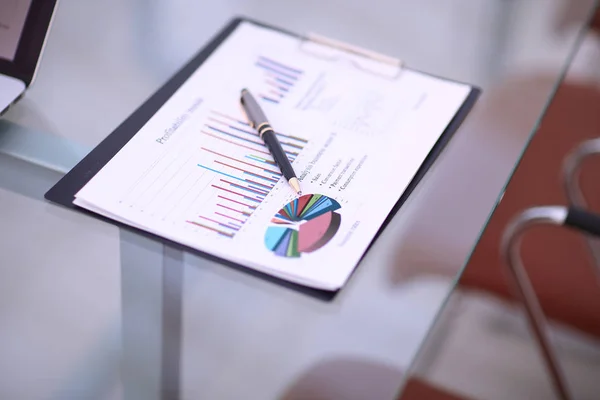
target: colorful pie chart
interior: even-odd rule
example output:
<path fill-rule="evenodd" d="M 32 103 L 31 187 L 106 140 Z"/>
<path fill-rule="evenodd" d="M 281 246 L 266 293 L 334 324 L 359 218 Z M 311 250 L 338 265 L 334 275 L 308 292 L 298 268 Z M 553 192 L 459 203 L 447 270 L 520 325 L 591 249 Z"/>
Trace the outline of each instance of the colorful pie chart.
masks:
<path fill-rule="evenodd" d="M 265 245 L 269 250 L 282 257 L 300 257 L 302 253 L 309 253 L 324 247 L 334 236 L 340 227 L 341 215 L 335 211 L 341 208 L 340 204 L 335 200 L 320 194 L 308 194 L 300 197 L 287 204 L 273 217 L 265 235 Z"/>

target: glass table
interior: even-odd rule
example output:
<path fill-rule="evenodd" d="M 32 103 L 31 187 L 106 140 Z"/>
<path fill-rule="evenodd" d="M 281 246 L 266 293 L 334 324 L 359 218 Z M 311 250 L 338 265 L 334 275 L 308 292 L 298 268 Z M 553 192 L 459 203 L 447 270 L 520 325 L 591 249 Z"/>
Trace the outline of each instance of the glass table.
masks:
<path fill-rule="evenodd" d="M 328 0 L 323 2 L 252 0 L 205 4 L 181 0 L 82 2 L 64 0 L 60 3 L 35 86 L 0 122 L 0 331 L 0 398 L 112 398 L 298 399 L 303 398 L 392 399 L 400 396 L 422 344 L 444 306 L 505 185 L 569 65 L 596 6 L 596 0 L 460 1 L 423 0 L 418 2 Z M 411 67 L 480 86 L 484 92 L 474 109 L 440 157 L 364 258 L 345 288 L 331 302 L 318 299 L 241 271 L 186 253 L 94 219 L 44 202 L 42 194 L 152 93 L 234 15 L 240 14 L 300 32 L 312 31 L 400 57 Z"/>

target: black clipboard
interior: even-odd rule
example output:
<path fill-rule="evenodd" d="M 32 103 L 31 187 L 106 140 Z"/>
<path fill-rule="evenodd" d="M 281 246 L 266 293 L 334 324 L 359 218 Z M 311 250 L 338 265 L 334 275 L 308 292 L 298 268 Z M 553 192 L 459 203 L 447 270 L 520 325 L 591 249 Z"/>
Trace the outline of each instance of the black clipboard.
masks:
<path fill-rule="evenodd" d="M 95 217 L 136 233 L 160 241 L 166 245 L 193 253 L 207 259 L 221 263 L 285 286 L 323 298 L 331 298 L 339 289 L 333 292 L 310 288 L 237 264 L 203 251 L 198 250 L 92 212 L 73 204 L 75 194 L 93 178 L 133 137 L 143 126 L 186 81 L 237 27 L 243 22 L 248 22 L 292 36 L 302 38 L 297 34 L 242 17 L 238 17 L 232 20 L 182 68 L 70 171 L 44 195 L 47 200 Z M 372 240 L 358 264 L 360 263 L 373 244 L 420 181 L 466 117 L 481 93 L 480 89 L 472 86 L 470 93 L 434 146 Z"/>

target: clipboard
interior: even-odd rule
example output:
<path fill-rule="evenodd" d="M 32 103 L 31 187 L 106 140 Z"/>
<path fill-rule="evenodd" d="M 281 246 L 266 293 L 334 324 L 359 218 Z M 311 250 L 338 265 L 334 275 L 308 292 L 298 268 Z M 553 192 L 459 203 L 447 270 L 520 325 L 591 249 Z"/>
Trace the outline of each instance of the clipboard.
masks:
<path fill-rule="evenodd" d="M 218 262 L 273 282 L 323 298 L 331 298 L 339 289 L 333 292 L 308 287 L 266 274 L 208 253 L 181 244 L 165 238 L 94 213 L 73 204 L 76 193 L 86 185 L 134 136 L 220 45 L 243 22 L 247 22 L 301 39 L 302 44 L 311 41 L 330 46 L 353 55 L 370 59 L 375 59 L 403 68 L 402 61 L 322 37 L 316 40 L 314 35 L 303 36 L 275 27 L 243 17 L 238 17 L 233 19 L 204 47 L 184 66 L 82 160 L 45 194 L 45 199 L 57 204 L 92 216 L 175 248 L 181 249 L 209 260 Z M 468 114 L 482 91 L 478 88 L 471 86 L 471 91 L 456 114 L 429 153 L 408 186 L 374 236 L 355 269 L 359 267 L 367 252 L 429 169 Z"/>

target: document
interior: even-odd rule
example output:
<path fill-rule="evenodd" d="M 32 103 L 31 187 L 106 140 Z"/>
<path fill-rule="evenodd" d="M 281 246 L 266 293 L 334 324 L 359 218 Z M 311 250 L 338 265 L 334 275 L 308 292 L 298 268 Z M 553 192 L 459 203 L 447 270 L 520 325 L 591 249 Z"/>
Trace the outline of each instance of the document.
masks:
<path fill-rule="evenodd" d="M 241 24 L 120 151 L 76 194 L 76 205 L 185 245 L 287 280 L 319 289 L 336 290 L 343 286 L 392 209 L 437 141 L 470 93 L 472 87 L 406 69 L 390 74 L 388 65 L 364 67 L 326 48 L 309 50 L 300 39 L 246 22 Z M 239 101 L 242 88 L 248 88 L 259 100 L 293 166 L 301 183 L 303 194 L 297 197 L 285 180 L 256 132 L 248 125 Z"/>

